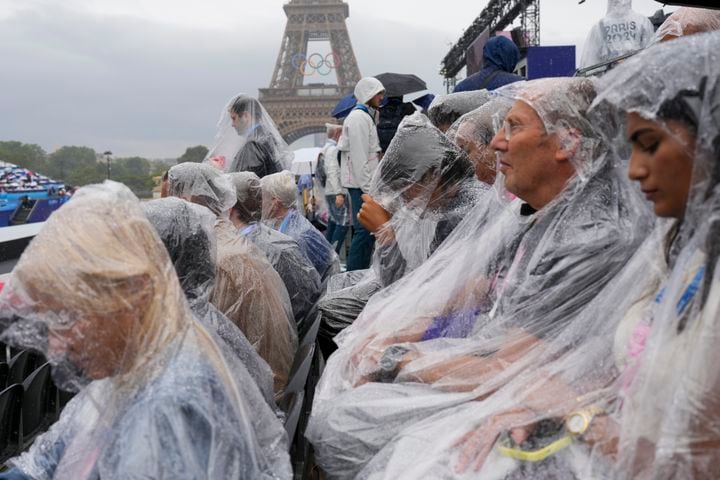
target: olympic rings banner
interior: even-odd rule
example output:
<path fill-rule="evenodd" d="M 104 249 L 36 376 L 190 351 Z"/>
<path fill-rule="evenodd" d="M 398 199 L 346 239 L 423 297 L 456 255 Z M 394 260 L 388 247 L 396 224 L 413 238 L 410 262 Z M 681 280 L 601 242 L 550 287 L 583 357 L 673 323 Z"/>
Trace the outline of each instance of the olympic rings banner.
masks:
<path fill-rule="evenodd" d="M 308 56 L 304 53 L 297 53 L 292 58 L 292 66 L 296 69 L 304 76 L 311 76 L 317 73 L 322 76 L 327 76 L 336 68 L 340 65 L 340 56 L 334 52 L 330 52 L 326 56 L 319 53 L 313 53 Z"/>

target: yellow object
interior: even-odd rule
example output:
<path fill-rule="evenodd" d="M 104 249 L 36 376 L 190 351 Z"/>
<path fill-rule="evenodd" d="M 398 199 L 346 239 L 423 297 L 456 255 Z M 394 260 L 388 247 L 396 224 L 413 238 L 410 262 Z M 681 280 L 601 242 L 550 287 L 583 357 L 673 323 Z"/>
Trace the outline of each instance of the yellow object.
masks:
<path fill-rule="evenodd" d="M 595 416 L 603 412 L 603 410 L 595 406 L 590 406 L 588 408 L 574 412 L 566 418 L 566 429 L 571 435 L 576 436 L 584 434 L 586 432 Z"/>
<path fill-rule="evenodd" d="M 541 461 L 563 449 L 567 448 L 571 444 L 573 440 L 572 436 L 567 435 L 542 448 L 534 451 L 526 451 L 499 444 L 498 446 L 498 450 L 502 455 L 519 460 L 530 462 L 537 462 Z"/>

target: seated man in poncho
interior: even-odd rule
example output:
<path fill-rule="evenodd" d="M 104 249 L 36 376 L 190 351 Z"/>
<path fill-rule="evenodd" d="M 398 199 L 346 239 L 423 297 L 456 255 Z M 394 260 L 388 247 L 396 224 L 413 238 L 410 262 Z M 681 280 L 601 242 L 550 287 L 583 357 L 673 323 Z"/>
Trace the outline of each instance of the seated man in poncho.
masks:
<path fill-rule="evenodd" d="M 595 94 L 589 79 L 546 79 L 505 87 L 499 91 L 516 101 L 491 145 L 500 153 L 500 171 L 496 185 L 500 192 L 474 210 L 429 261 L 398 283 L 374 297 L 352 327 L 343 332 L 340 349 L 329 361 L 317 391 L 308 436 L 315 446 L 321 466 L 334 476 L 355 475 L 392 437 L 425 416 L 485 396 L 523 372 L 531 359 L 562 335 L 574 317 L 621 268 L 640 242 L 643 223 L 631 199 L 632 192 L 615 172 L 613 160 L 584 116 Z M 510 200 L 507 191 L 520 199 Z"/>

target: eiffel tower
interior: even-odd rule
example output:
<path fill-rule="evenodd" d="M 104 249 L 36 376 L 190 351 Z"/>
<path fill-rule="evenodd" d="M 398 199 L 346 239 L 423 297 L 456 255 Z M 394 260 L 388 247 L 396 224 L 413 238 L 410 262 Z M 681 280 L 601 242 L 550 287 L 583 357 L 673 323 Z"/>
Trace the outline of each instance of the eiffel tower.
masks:
<path fill-rule="evenodd" d="M 325 123 L 332 122 L 331 112 L 341 98 L 351 92 L 361 76 L 353 50 L 345 21 L 349 16 L 349 5 L 341 0 L 292 0 L 283 7 L 287 17 L 286 27 L 269 89 L 260 89 L 260 100 L 277 125 L 280 133 L 288 144 L 306 135 L 325 132 Z M 314 83 L 304 85 L 305 78 L 311 74 L 328 75 L 333 70 L 338 81 L 334 84 Z M 309 52 L 310 42 L 328 41 L 332 50 L 325 55 Z"/>

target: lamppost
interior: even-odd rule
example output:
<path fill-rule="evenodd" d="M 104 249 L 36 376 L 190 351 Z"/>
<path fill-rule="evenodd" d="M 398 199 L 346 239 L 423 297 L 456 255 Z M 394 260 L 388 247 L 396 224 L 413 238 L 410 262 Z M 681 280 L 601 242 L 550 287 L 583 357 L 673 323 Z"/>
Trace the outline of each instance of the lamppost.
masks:
<path fill-rule="evenodd" d="M 107 168 L 107 178 L 109 181 L 110 177 L 110 158 L 112 154 L 112 152 L 110 151 L 106 151 L 102 154 L 105 155 Z"/>

